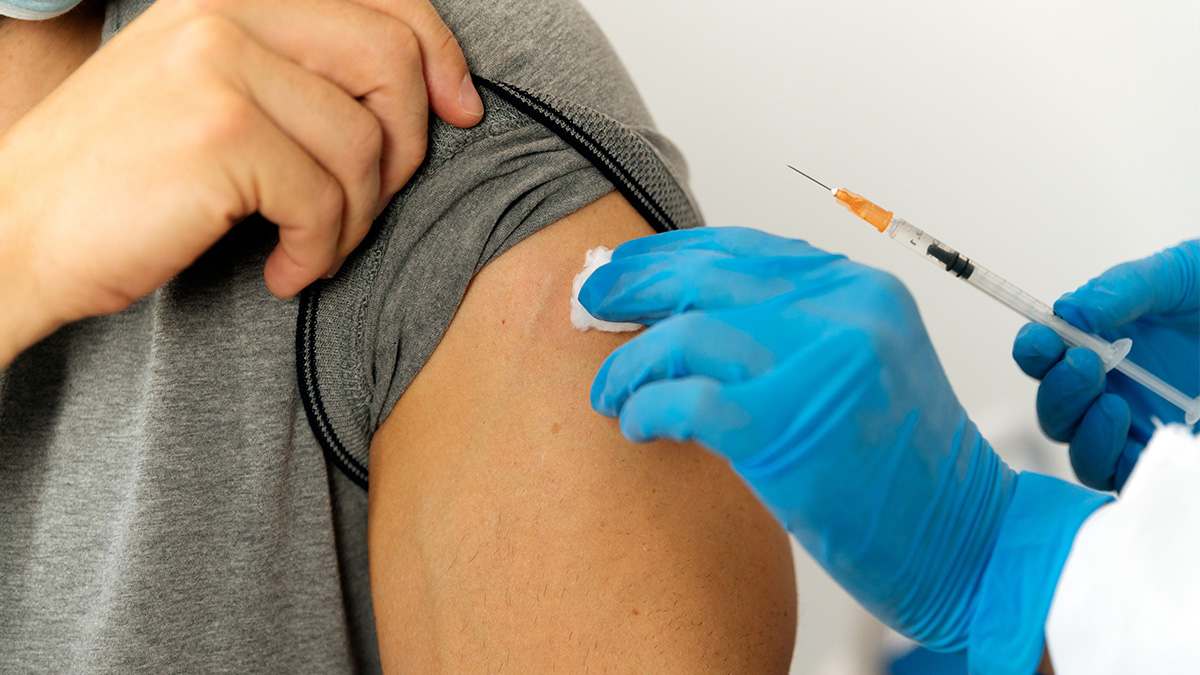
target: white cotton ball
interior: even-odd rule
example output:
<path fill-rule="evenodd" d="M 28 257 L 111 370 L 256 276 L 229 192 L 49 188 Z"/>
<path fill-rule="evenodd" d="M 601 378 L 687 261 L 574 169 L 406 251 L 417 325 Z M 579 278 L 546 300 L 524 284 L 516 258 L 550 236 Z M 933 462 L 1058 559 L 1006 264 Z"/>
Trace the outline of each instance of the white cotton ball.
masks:
<path fill-rule="evenodd" d="M 613 251 L 601 245 L 586 252 L 584 266 L 581 272 L 574 278 L 572 290 L 571 313 L 571 323 L 578 330 L 582 332 L 593 328 L 605 332 L 626 332 L 638 330 L 643 327 L 641 324 L 603 321 L 594 317 L 583 307 L 578 298 L 581 288 L 594 271 L 611 260 Z"/>

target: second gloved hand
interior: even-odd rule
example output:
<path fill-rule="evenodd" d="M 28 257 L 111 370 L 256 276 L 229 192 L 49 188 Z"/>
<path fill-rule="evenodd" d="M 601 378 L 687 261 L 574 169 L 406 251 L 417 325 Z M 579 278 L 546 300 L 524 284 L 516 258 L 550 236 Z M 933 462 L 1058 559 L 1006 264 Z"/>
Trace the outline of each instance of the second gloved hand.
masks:
<path fill-rule="evenodd" d="M 1184 415 L 1179 409 L 1116 371 L 1106 374 L 1096 354 L 1083 348 L 1068 349 L 1053 331 L 1036 323 L 1023 327 L 1013 346 L 1013 356 L 1026 373 L 1041 380 L 1036 406 L 1042 428 L 1053 440 L 1068 442 L 1072 466 L 1082 483 L 1098 489 L 1121 489 L 1155 428 L 1154 421 L 1183 423 Z M 1111 340 L 1130 337 L 1134 343 L 1128 358 L 1193 398 L 1200 393 L 1200 240 L 1190 240 L 1146 258 L 1116 266 L 1055 302 L 1055 311 L 1072 324 Z"/>
<path fill-rule="evenodd" d="M 1101 501 L 1095 494 L 1040 475 L 1015 475 L 990 448 L 953 395 L 908 292 L 894 277 L 798 242 L 751 230 L 711 228 L 659 235 L 623 244 L 581 289 L 580 302 L 599 319 L 648 323 L 652 328 L 617 350 L 602 367 L 593 386 L 592 404 L 602 415 L 619 416 L 622 430 L 631 440 L 695 440 L 725 457 L 818 562 L 870 611 L 894 628 L 935 649 L 952 651 L 970 648 L 974 673 L 1032 672 L 1042 651 L 1042 628 L 1056 579 L 1076 528 Z"/>

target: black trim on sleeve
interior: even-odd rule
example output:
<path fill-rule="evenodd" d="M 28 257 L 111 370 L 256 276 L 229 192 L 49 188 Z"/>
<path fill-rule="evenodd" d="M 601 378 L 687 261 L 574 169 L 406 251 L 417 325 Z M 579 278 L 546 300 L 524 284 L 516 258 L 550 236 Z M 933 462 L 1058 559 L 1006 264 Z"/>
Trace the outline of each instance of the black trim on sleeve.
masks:
<path fill-rule="evenodd" d="M 323 450 L 326 457 L 354 483 L 366 490 L 368 486 L 368 470 L 348 453 L 331 424 L 323 404 L 317 379 L 315 339 L 319 292 L 318 283 L 304 289 L 301 294 L 296 333 L 296 354 L 297 376 L 302 403 L 310 426 Z"/>
<path fill-rule="evenodd" d="M 605 176 L 655 230 L 661 232 L 680 229 L 678 224 L 652 191 L 624 164 L 590 132 L 544 97 L 504 82 L 496 82 L 475 76 L 474 81 L 485 86 L 521 112 L 540 123 L 576 150 Z M 296 332 L 296 356 L 297 378 L 302 402 L 309 424 L 327 459 L 357 485 L 368 489 L 368 468 L 348 451 L 338 435 L 323 404 L 316 360 L 316 336 L 318 305 L 321 283 L 317 282 L 301 293 Z M 620 127 L 620 123 L 593 112 L 604 127 Z"/>
<path fill-rule="evenodd" d="M 487 87 L 516 108 L 542 124 L 574 148 L 600 171 L 653 227 L 658 233 L 679 229 L 655 197 L 610 152 L 586 131 L 541 97 L 514 85 L 502 82 L 495 82 L 473 75 L 474 81 Z"/>

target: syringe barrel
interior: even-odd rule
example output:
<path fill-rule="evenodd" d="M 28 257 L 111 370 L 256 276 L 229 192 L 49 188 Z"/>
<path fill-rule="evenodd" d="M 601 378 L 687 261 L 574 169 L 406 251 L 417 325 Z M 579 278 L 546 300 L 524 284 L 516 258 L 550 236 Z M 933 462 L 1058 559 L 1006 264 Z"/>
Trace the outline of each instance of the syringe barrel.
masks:
<path fill-rule="evenodd" d="M 1134 363 L 1126 359 L 1117 364 L 1116 370 L 1180 408 L 1185 414 L 1185 422 L 1191 426 L 1200 420 L 1200 398 L 1191 398 Z"/>
<path fill-rule="evenodd" d="M 989 270 L 977 264 L 905 220 L 894 216 L 884 232 L 897 242 L 941 269 L 953 273 L 1032 321 L 1048 326 L 1061 336 L 1069 346 L 1081 346 L 1092 350 L 1100 356 L 1107 371 L 1116 366 L 1128 353 L 1131 343 L 1127 339 L 1113 343 L 1085 332 L 1069 324 L 1053 312 L 1052 308 Z"/>
<path fill-rule="evenodd" d="M 973 273 L 965 280 L 1032 321 L 1051 327 L 1069 346 L 1088 348 L 1100 356 L 1106 370 L 1111 370 L 1124 360 L 1132 345 L 1132 341 L 1125 339 L 1110 342 L 1073 326 L 1054 313 L 1051 307 L 1013 285 L 984 267 L 974 265 Z"/>
<path fill-rule="evenodd" d="M 969 260 L 927 233 L 899 217 L 893 217 L 884 232 L 895 241 L 939 268 L 956 274 L 961 277 L 968 277 L 974 268 Z"/>
<path fill-rule="evenodd" d="M 1024 315 L 1028 319 L 1047 326 L 1054 330 L 1068 346 L 1089 348 L 1101 358 L 1106 371 L 1116 370 L 1183 410 L 1187 424 L 1195 424 L 1200 418 L 1200 399 L 1191 398 L 1126 358 L 1132 346 L 1132 340 L 1124 338 L 1110 342 L 1073 326 L 1054 313 L 1050 307 L 1006 281 L 986 268 L 975 265 L 974 271 L 966 281 Z"/>
<path fill-rule="evenodd" d="M 1032 321 L 1048 326 L 1056 332 L 1068 346 L 1088 348 L 1100 356 L 1106 370 L 1116 369 L 1183 410 L 1187 424 L 1194 424 L 1200 420 L 1200 397 L 1191 398 L 1125 358 L 1132 346 L 1132 341 L 1126 338 L 1111 342 L 1072 326 L 1053 312 L 1052 308 L 987 269 L 980 266 L 910 223 L 876 207 L 880 211 L 877 220 L 888 214 L 887 226 L 868 220 L 895 241 L 942 269 L 951 272 Z M 861 217 L 867 218 L 839 195 L 839 200 Z M 858 197 L 847 191 L 846 196 Z"/>

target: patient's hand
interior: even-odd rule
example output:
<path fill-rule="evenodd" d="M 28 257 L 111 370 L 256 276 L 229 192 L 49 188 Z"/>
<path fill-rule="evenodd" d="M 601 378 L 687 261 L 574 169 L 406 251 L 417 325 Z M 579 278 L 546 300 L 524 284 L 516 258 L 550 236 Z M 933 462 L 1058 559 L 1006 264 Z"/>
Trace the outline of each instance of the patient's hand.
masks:
<path fill-rule="evenodd" d="M 796 601 L 789 545 L 783 532 L 726 464 L 696 446 L 665 443 L 635 446 L 622 439 L 616 422 L 591 412 L 588 397 L 592 376 L 607 355 L 630 336 L 575 331 L 568 322 L 570 286 L 587 249 L 652 233 L 649 227 L 619 195 L 611 194 L 515 246 L 478 274 L 437 350 L 376 435 L 372 445 L 369 532 L 371 586 L 383 665 L 394 672 L 746 672 L 786 672 L 793 649 Z"/>
<path fill-rule="evenodd" d="M 265 263 L 266 284 L 277 296 L 291 297 L 317 279 L 333 274 L 364 238 L 378 212 L 409 180 L 426 156 L 428 104 L 449 122 L 468 127 L 478 122 L 483 111 L 454 38 L 426 0 L 362 0 L 361 4 L 322 0 L 298 3 L 287 0 L 180 0 L 155 4 L 86 61 L 84 55 L 98 43 L 100 14 L 86 12 L 46 31 L 26 21 L 7 26 L 0 56 L 0 332 L 0 368 L 60 326 L 87 317 L 122 311 L 190 266 L 242 219 L 257 212 L 278 226 L 280 241 Z M 14 77 L 24 66 L 37 71 L 48 60 L 43 77 Z"/>

